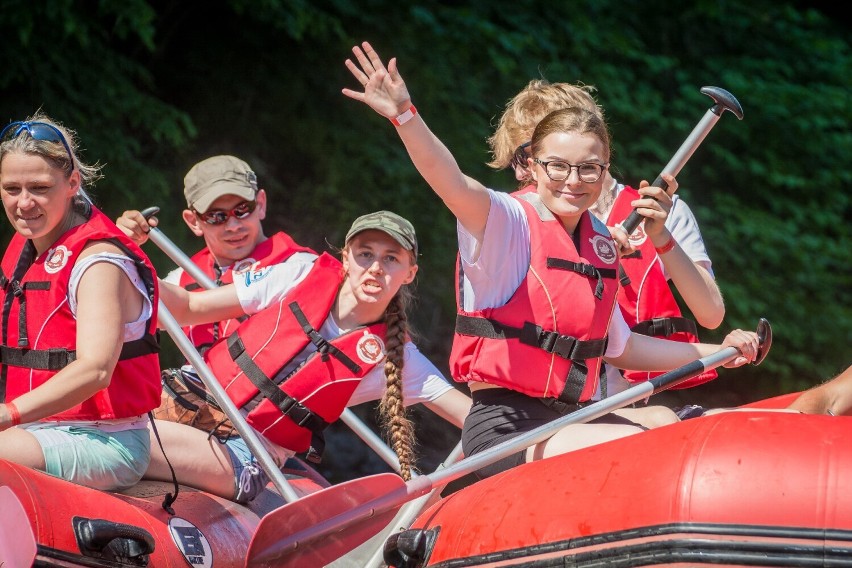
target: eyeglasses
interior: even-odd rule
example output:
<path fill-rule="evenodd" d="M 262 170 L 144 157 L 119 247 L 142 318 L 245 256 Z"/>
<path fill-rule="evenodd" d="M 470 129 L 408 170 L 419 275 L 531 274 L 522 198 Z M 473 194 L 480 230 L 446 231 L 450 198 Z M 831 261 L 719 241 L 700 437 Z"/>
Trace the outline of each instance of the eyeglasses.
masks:
<path fill-rule="evenodd" d="M 36 121 L 17 121 L 9 124 L 0 131 L 0 141 L 4 141 L 8 138 L 10 140 L 17 138 L 23 132 L 27 132 L 31 138 L 41 141 L 57 142 L 63 145 L 68 155 L 72 169 L 75 163 L 71 149 L 65 138 L 59 129 L 52 125 L 47 123 Z M 18 127 L 13 131 L 14 127 Z"/>
<path fill-rule="evenodd" d="M 226 223 L 230 216 L 240 220 L 246 219 L 256 210 L 257 204 L 256 200 L 251 201 L 244 201 L 233 208 L 229 210 L 215 210 L 202 213 L 194 211 L 196 215 L 209 225 L 220 225 Z"/>
<path fill-rule="evenodd" d="M 518 146 L 514 153 L 510 164 L 513 168 L 520 167 L 526 169 L 528 165 L 527 161 L 530 156 L 528 149 L 532 143 L 529 141 Z"/>
<path fill-rule="evenodd" d="M 564 181 L 570 176 L 572 169 L 576 169 L 580 180 L 586 183 L 592 183 L 598 181 L 610 164 L 602 164 L 591 162 L 583 163 L 577 165 L 562 161 L 556 161 L 556 160 L 545 162 L 535 157 L 534 162 L 544 167 L 547 176 L 553 181 Z"/>

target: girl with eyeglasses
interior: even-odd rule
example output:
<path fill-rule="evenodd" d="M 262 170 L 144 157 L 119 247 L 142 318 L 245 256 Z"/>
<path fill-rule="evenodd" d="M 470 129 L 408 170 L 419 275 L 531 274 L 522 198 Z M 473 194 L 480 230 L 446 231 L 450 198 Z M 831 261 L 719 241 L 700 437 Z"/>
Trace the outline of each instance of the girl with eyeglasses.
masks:
<path fill-rule="evenodd" d="M 631 329 L 639 333 L 681 341 L 698 342 L 696 322 L 707 329 L 716 329 L 725 316 L 724 300 L 714 278 L 710 259 L 696 219 L 688 205 L 675 192 L 677 185 L 671 185 L 667 191 L 646 185 L 636 190 L 615 181 L 609 169 L 604 174 L 603 188 L 597 201 L 588 211 L 607 223 L 621 248 L 622 287 L 618 295 L 619 306 Z M 593 87 L 537 79 L 531 81 L 508 102 L 493 134 L 488 141 L 493 158 L 488 165 L 495 169 L 511 168 L 519 184 L 519 192 L 534 188 L 527 162 L 530 137 L 537 123 L 552 110 L 576 106 L 603 116 L 603 111 L 592 96 Z M 649 234 L 643 224 L 629 239 L 618 226 L 634 207 L 653 206 L 652 197 L 667 213 L 664 224 L 649 224 L 657 233 Z M 660 373 L 617 369 L 605 364 L 606 377 L 596 398 L 610 396 L 629 388 L 631 382 L 646 380 Z M 615 411 L 645 425 L 661 425 L 678 421 L 676 412 L 664 406 L 636 406 Z M 716 370 L 710 370 L 674 387 L 679 389 L 688 388 L 716 378 Z M 683 316 L 670 286 L 675 287 L 696 321 Z M 698 407 L 687 405 L 681 411 L 695 411 Z"/>
<path fill-rule="evenodd" d="M 755 332 L 733 330 L 720 345 L 675 342 L 631 333 L 616 305 L 619 259 L 617 246 L 606 226 L 587 211 L 598 201 L 610 160 L 609 134 L 601 115 L 579 108 L 559 109 L 540 120 L 532 135 L 527 163 L 536 189 L 513 195 L 493 191 L 462 173 L 448 149 L 433 135 L 414 106 L 393 58 L 387 67 L 367 42 L 353 48 L 356 62 L 346 59 L 346 65 L 365 90 L 342 89 L 344 95 L 364 103 L 392 121 L 416 168 L 458 219 L 459 255 L 458 313 L 450 365 L 453 379 L 469 384 L 474 404 L 464 424 L 462 436 L 464 454 L 470 456 L 586 405 L 596 392 L 602 360 L 622 368 L 656 371 L 670 370 L 731 345 L 742 354 L 726 366 L 739 366 L 755 359 L 759 345 Z M 643 431 L 642 427 L 611 413 L 590 423 L 569 425 L 548 440 L 477 472 L 484 477 L 527 462 Z M 656 233 L 655 223 L 663 224 L 667 213 L 656 203 L 640 210 L 645 217 L 646 232 Z"/>
<path fill-rule="evenodd" d="M 347 234 L 340 261 L 330 255 L 295 255 L 276 265 L 254 267 L 232 283 L 212 290 L 191 293 L 178 286 L 162 283 L 162 299 L 177 321 L 186 324 L 251 315 L 232 335 L 217 342 L 203 355 L 206 363 L 279 465 L 295 454 L 306 455 L 311 462 L 322 455 L 324 429 L 338 418 L 346 407 L 380 399 L 379 411 L 391 445 L 399 459 L 403 478 L 409 479 L 414 468 L 414 435 L 405 407 L 420 402 L 460 429 L 470 407 L 470 399 L 446 380 L 411 341 L 407 309 L 417 268 L 417 237 L 411 222 L 390 211 L 379 211 L 356 218 Z M 157 420 L 156 425 L 179 482 L 243 503 L 253 500 L 269 481 L 240 437 L 221 440 L 191 426 Z M 170 481 L 170 470 L 161 452 L 155 448 L 146 478 Z"/>
<path fill-rule="evenodd" d="M 98 166 L 84 164 L 76 155 L 77 141 L 70 130 L 39 113 L 25 121 L 9 124 L 0 134 L 0 194 L 6 214 L 15 232 L 4 254 L 0 271 L 0 299 L 3 304 L 0 389 L 0 457 L 82 485 L 107 490 L 127 489 L 141 479 L 150 458 L 147 413 L 159 405 L 161 391 L 156 330 L 157 289 L 155 271 L 147 256 L 92 204 L 83 188 L 99 177 Z"/>

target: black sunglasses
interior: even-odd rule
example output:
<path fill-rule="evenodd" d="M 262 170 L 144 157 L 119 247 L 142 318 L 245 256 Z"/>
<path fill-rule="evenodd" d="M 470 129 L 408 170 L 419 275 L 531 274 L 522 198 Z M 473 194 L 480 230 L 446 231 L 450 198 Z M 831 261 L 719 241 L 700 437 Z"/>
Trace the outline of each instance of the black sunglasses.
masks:
<path fill-rule="evenodd" d="M 194 211 L 196 215 L 206 223 L 210 225 L 220 225 L 226 223 L 229 217 L 233 217 L 240 220 L 245 219 L 251 215 L 256 210 L 257 204 L 256 200 L 244 201 L 233 208 L 229 210 L 214 210 L 201 213 Z"/>
<path fill-rule="evenodd" d="M 510 164 L 512 168 L 519 167 L 526 169 L 528 165 L 527 159 L 531 156 L 529 148 L 532 142 L 528 141 L 520 145 L 514 152 Z"/>
<path fill-rule="evenodd" d="M 0 141 L 6 140 L 8 135 L 9 140 L 15 139 L 24 132 L 27 132 L 31 138 L 41 141 L 57 142 L 63 145 L 68 155 L 72 169 L 75 163 L 71 149 L 65 138 L 59 129 L 52 125 L 44 122 L 34 121 L 17 121 L 9 124 L 0 131 Z"/>

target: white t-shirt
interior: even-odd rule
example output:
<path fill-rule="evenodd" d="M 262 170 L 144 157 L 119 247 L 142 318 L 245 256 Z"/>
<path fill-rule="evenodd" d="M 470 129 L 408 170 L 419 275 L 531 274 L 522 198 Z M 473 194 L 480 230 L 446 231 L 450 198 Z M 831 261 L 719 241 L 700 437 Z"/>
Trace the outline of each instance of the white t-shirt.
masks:
<path fill-rule="evenodd" d="M 530 244 L 530 230 L 523 207 L 517 200 L 507 193 L 490 190 L 491 204 L 483 239 L 479 243 L 459 222 L 457 225 L 459 248 L 464 274 L 462 285 L 465 311 L 473 311 L 505 305 L 520 285 L 528 271 L 531 259 Z M 620 311 L 616 308 L 610 321 L 608 333 L 609 339 L 605 356 L 616 357 L 623 353 L 630 331 Z"/>
<path fill-rule="evenodd" d="M 278 302 L 291 290 L 307 276 L 317 256 L 309 253 L 297 253 L 284 262 L 258 270 L 248 271 L 235 280 L 237 294 L 245 313 L 250 315 Z M 418 349 L 411 341 L 407 341 L 404 348 L 404 363 L 402 374 L 404 404 L 408 406 L 413 404 L 432 401 L 453 388 L 440 372 Z M 360 381 L 347 406 L 352 406 L 382 398 L 385 390 L 384 365 L 378 364 Z M 344 332 L 330 314 L 318 331 L 323 338 L 333 340 Z M 280 374 L 286 375 L 317 349 L 311 342 Z"/>

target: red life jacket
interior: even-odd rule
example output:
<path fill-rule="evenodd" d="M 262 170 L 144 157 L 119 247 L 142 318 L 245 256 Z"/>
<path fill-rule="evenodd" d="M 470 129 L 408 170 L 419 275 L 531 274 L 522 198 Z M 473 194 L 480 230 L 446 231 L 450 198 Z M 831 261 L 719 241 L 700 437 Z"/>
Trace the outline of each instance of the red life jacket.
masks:
<path fill-rule="evenodd" d="M 663 271 L 662 263 L 651 241 L 644 232 L 644 222 L 640 224 L 629 240 L 638 251 L 621 259 L 622 275 L 621 279 L 622 287 L 618 297 L 618 302 L 625 320 L 634 332 L 681 342 L 698 343 L 697 327 L 694 321 L 683 316 Z M 638 191 L 631 187 L 625 187 L 617 196 L 608 218 L 608 223 L 613 224 L 619 220 L 624 220 L 632 212 L 631 201 L 641 198 Z M 712 369 L 673 387 L 679 389 L 695 386 L 716 378 L 718 373 Z M 646 381 L 663 373 L 631 370 L 623 370 L 622 374 L 628 381 L 636 383 Z"/>
<path fill-rule="evenodd" d="M 84 247 L 92 241 L 107 240 L 121 248 L 134 262 L 146 286 L 153 308 L 152 317 L 148 320 L 144 337 L 124 344 L 109 385 L 78 405 L 44 419 L 49 421 L 72 420 L 91 421 L 117 419 L 145 414 L 159 405 L 161 390 L 157 328 L 158 289 L 155 270 L 147 256 L 115 226 L 111 220 L 93 207 L 88 221 L 69 230 L 57 239 L 51 248 L 29 264 L 35 253 L 33 244 L 16 233 L 3 257 L 0 278 L 0 298 L 3 304 L 0 380 L 0 401 L 11 401 L 43 384 L 76 358 L 76 322 L 69 307 L 67 296 L 71 272 Z"/>
<path fill-rule="evenodd" d="M 386 325 L 382 323 L 354 329 L 332 340 L 326 340 L 317 333 L 331 311 L 344 277 L 341 262 L 324 252 L 316 261 L 306 278 L 280 301 L 253 315 L 231 335 L 215 343 L 205 355 L 206 362 L 236 406 L 241 409 L 253 401 L 260 401 L 248 412 L 247 422 L 274 443 L 297 452 L 308 452 L 311 459 L 322 453 L 322 431 L 340 416 L 361 379 L 378 364 L 384 360 Z M 311 342 L 317 349 L 280 383 L 274 380 Z"/>
<path fill-rule="evenodd" d="M 250 269 L 257 263 L 257 267 L 265 267 L 282 262 L 297 252 L 314 253 L 312 249 L 299 245 L 286 233 L 278 232 L 261 242 L 252 252 L 250 257 L 237 262 L 223 275 L 208 247 L 205 247 L 190 259 L 207 275 L 219 285 L 232 283 L 234 274 L 240 274 Z M 200 352 L 206 351 L 218 338 L 226 336 L 233 332 L 246 317 L 235 319 L 218 322 L 187 326 L 182 329 Z M 203 288 L 185 270 L 181 275 L 179 284 L 190 292 Z"/>
<path fill-rule="evenodd" d="M 604 224 L 587 212 L 583 213 L 575 231 L 578 245 L 556 217 L 546 209 L 535 192 L 521 190 L 513 195 L 522 205 L 530 225 L 531 259 L 529 270 L 517 290 L 504 306 L 468 312 L 464 311 L 461 285 L 457 291 L 458 314 L 450 364 L 452 375 L 457 381 L 480 381 L 512 389 L 534 397 L 554 399 L 567 404 L 589 401 L 597 388 L 602 357 L 605 352 L 608 326 L 616 304 L 618 255 L 610 234 Z"/>

